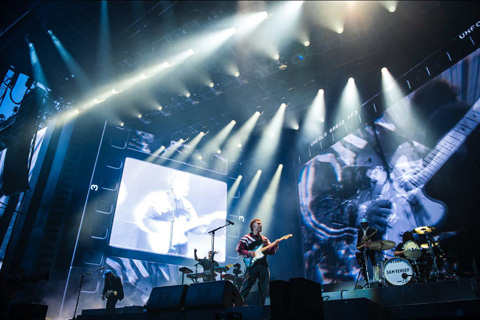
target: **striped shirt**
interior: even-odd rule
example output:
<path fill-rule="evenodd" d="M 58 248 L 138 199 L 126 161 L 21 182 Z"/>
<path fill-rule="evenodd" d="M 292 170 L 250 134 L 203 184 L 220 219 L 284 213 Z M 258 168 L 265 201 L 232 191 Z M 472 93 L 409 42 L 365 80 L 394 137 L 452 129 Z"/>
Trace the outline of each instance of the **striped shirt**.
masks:
<path fill-rule="evenodd" d="M 263 246 L 267 246 L 271 243 L 268 238 L 262 235 L 255 236 L 252 232 L 243 236 L 240 240 L 236 248 L 238 254 L 243 257 L 247 257 L 249 251 L 253 251 L 255 249 L 263 243 Z M 264 252 L 265 255 L 272 255 L 276 253 L 278 246 L 273 246 Z M 268 266 L 267 262 L 266 257 L 256 261 L 253 265 L 263 265 Z"/>

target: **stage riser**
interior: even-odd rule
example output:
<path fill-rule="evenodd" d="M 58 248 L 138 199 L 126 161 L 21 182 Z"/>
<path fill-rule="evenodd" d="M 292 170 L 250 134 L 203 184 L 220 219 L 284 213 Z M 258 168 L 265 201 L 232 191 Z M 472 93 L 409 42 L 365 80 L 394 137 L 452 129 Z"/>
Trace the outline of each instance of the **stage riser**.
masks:
<path fill-rule="evenodd" d="M 464 279 L 448 281 L 416 284 L 410 285 L 384 287 L 365 289 L 335 291 L 333 292 L 323 292 L 322 294 L 326 300 L 344 300 L 360 298 L 366 298 L 381 305 L 388 307 L 415 304 L 435 303 L 440 302 L 459 301 L 480 299 L 480 293 L 478 285 L 474 277 L 469 279 Z"/>
<path fill-rule="evenodd" d="M 359 320 L 367 320 L 371 319 L 380 320 L 392 319 L 388 315 L 388 309 L 376 303 L 364 298 L 359 298 L 357 299 L 342 300 L 324 301 L 324 319 L 327 320 L 352 319 Z"/>
<path fill-rule="evenodd" d="M 248 307 L 221 309 L 195 310 L 180 311 L 175 312 L 171 311 L 155 312 L 146 312 L 135 314 L 127 314 L 121 313 L 123 309 L 117 309 L 117 314 L 113 315 L 106 315 L 104 310 L 89 310 L 76 318 L 79 320 L 177 320 L 184 319 L 207 320 L 222 320 L 245 319 L 271 319 L 269 306 L 250 306 Z"/>
<path fill-rule="evenodd" d="M 437 303 L 415 305 L 392 307 L 388 308 L 392 319 L 470 319 L 480 319 L 480 300 L 470 300 L 468 301 L 457 301 Z"/>
<path fill-rule="evenodd" d="M 366 320 L 373 319 L 377 320 L 404 319 L 412 320 L 429 319 L 456 319 L 460 320 L 467 319 L 479 319 L 480 315 L 480 300 L 459 301 L 400 306 L 387 308 L 369 300 L 364 298 L 359 299 L 339 300 L 328 301 L 324 302 L 324 320 L 335 320 L 352 319 L 352 315 L 355 315 L 355 320 Z"/>
<path fill-rule="evenodd" d="M 117 310 L 117 315 L 109 316 L 105 315 L 105 310 L 83 310 L 78 319 L 93 320 L 99 319 L 138 320 L 156 320 L 203 319 L 208 320 L 253 319 L 322 319 L 321 313 L 323 303 L 323 319 L 332 320 L 352 319 L 353 314 L 356 320 L 369 319 L 381 320 L 396 319 L 477 319 L 480 312 L 480 291 L 475 278 L 458 280 L 391 287 L 339 291 L 335 292 L 321 292 L 320 284 L 304 279 L 298 278 L 288 281 L 272 281 L 271 306 L 254 306 L 239 308 L 229 308 L 222 297 L 230 297 L 232 293 L 216 289 L 211 292 L 219 293 L 205 300 L 197 298 L 208 296 L 196 294 L 198 290 L 192 290 L 189 302 L 185 304 L 181 303 L 175 310 L 165 310 L 168 308 L 156 308 L 133 314 L 126 314 L 135 311 L 135 307 L 129 307 Z M 170 292 L 171 288 L 166 287 L 158 290 L 160 292 Z M 204 285 L 194 289 L 206 288 L 212 285 Z"/>
<path fill-rule="evenodd" d="M 354 320 L 367 320 L 372 319 L 379 320 L 414 319 L 418 320 L 437 319 L 456 319 L 461 320 L 472 319 L 478 319 L 480 314 L 480 300 L 460 301 L 415 305 L 391 307 L 387 308 L 364 298 L 357 299 L 327 301 L 323 302 L 324 316 L 324 320 L 350 320 L 354 314 Z M 252 306 L 248 307 L 221 309 L 197 310 L 170 312 L 146 312 L 134 314 L 122 313 L 124 309 L 117 309 L 117 315 L 106 315 L 104 310 L 84 310 L 83 315 L 77 316 L 77 320 L 178 320 L 183 319 L 210 320 L 257 319 L 278 320 L 271 316 L 272 312 L 270 306 Z M 309 318 L 300 316 L 295 319 L 313 319 L 318 320 L 322 317 Z M 301 315 L 302 311 L 297 309 L 297 315 Z"/>

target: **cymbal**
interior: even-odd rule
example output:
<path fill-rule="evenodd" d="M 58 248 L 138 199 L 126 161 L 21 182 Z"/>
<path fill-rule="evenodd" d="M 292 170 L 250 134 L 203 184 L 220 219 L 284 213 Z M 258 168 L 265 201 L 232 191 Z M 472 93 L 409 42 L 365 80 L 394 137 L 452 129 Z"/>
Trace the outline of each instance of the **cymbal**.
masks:
<path fill-rule="evenodd" d="M 223 274 L 221 277 L 226 280 L 231 280 L 235 278 L 235 276 L 231 274 Z"/>
<path fill-rule="evenodd" d="M 185 274 L 189 274 L 194 272 L 190 269 L 186 267 L 182 267 L 178 269 L 180 270 L 179 271 Z"/>
<path fill-rule="evenodd" d="M 422 226 L 414 229 L 413 232 L 417 233 L 418 234 L 424 234 L 433 232 L 434 229 L 435 231 L 435 227 L 426 226 Z"/>
<path fill-rule="evenodd" d="M 380 240 L 372 242 L 367 246 L 371 249 L 374 250 L 386 250 L 394 248 L 396 244 L 395 242 L 388 240 Z"/>
<path fill-rule="evenodd" d="M 421 248 L 428 249 L 429 247 L 428 243 L 423 243 L 425 244 L 421 244 Z M 439 245 L 439 244 L 440 243 L 436 242 L 432 244 L 433 247 Z"/>

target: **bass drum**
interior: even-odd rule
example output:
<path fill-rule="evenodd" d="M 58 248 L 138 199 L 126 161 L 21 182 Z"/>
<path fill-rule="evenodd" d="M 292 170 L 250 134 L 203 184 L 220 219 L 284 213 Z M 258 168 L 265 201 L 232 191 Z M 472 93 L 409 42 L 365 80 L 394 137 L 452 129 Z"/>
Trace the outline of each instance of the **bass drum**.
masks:
<path fill-rule="evenodd" d="M 385 280 L 392 285 L 397 286 L 404 285 L 408 283 L 412 279 L 413 275 L 413 270 L 411 264 L 405 259 L 397 257 L 389 259 L 385 264 L 384 267 L 384 274 Z"/>

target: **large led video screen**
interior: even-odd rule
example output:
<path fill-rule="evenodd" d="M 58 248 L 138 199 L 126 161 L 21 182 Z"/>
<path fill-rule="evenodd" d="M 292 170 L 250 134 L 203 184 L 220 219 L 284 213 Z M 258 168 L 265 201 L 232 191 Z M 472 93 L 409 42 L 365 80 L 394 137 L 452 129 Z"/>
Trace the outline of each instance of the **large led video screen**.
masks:
<path fill-rule="evenodd" d="M 115 247 L 138 250 L 158 254 L 193 258 L 195 248 L 202 254 L 211 250 L 211 236 L 208 232 L 224 224 L 226 218 L 227 198 L 227 186 L 225 182 L 220 181 L 144 161 L 126 157 L 124 165 L 109 244 Z M 214 258 L 220 262 L 225 261 L 225 250 L 226 242 L 225 227 L 215 232 L 215 251 L 219 252 Z"/>
<path fill-rule="evenodd" d="M 304 265 L 307 278 L 323 283 L 354 282 L 359 274 L 359 264 L 355 258 L 358 232 L 361 218 L 366 218 L 377 231 L 378 238 L 400 244 L 404 232 L 413 230 L 416 243 L 422 246 L 422 255 L 429 257 L 424 263 L 429 267 L 428 271 L 436 271 L 433 262 L 435 256 L 438 271 L 449 276 L 472 276 L 472 262 L 480 244 L 478 209 L 475 195 L 480 189 L 480 144 L 478 123 L 480 118 L 477 101 L 480 96 L 480 51 L 478 50 L 387 109 L 382 116 L 373 123 L 363 126 L 313 157 L 299 168 L 298 184 L 304 240 Z M 394 248 L 375 251 L 377 263 L 393 257 Z M 418 233 L 420 227 L 430 227 L 426 233 Z M 428 236 L 431 242 L 428 247 Z"/>

